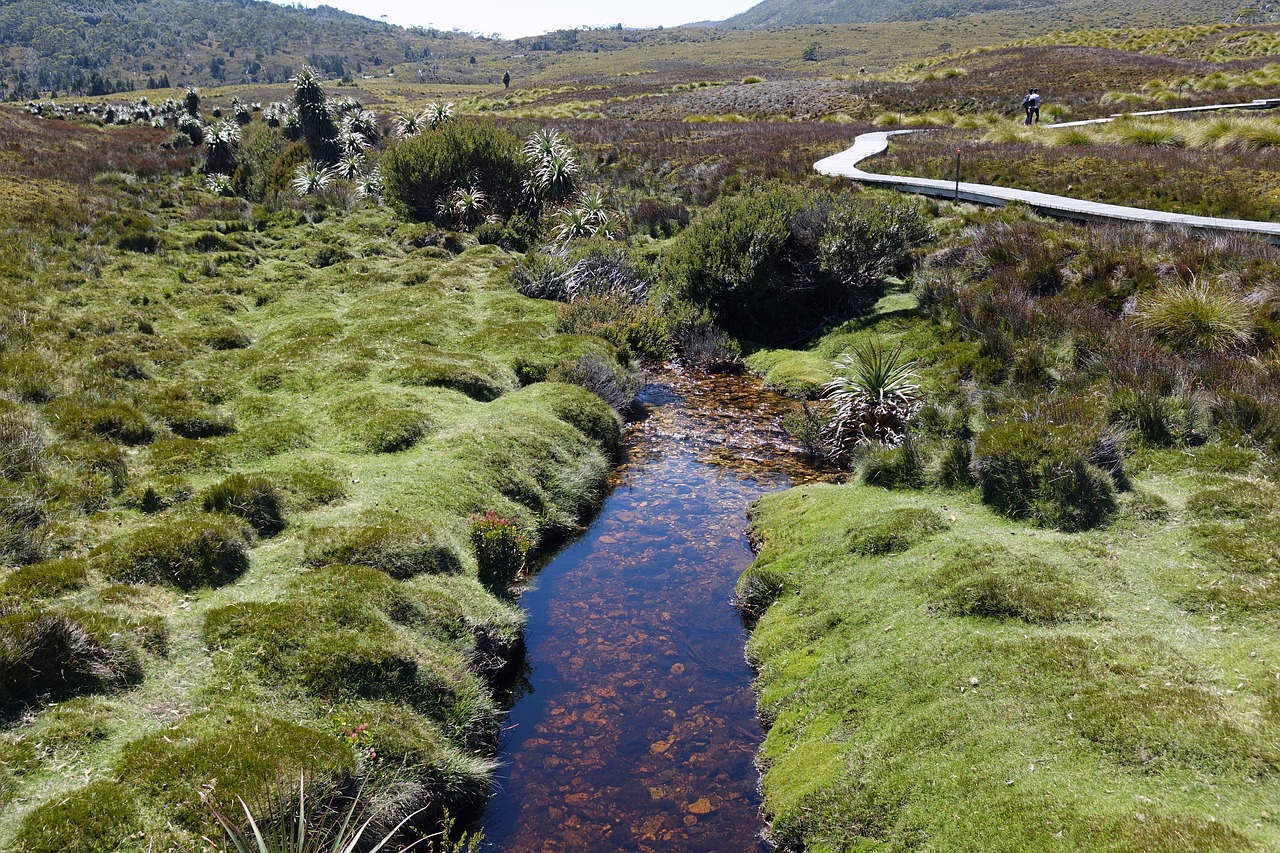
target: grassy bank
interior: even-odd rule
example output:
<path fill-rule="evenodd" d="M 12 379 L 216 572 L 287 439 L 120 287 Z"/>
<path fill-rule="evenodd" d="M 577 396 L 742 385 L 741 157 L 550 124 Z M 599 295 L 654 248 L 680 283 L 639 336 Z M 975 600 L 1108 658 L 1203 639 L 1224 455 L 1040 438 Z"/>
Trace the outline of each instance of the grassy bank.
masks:
<path fill-rule="evenodd" d="M 1269 297 L 1238 314 L 1242 333 L 1229 341 L 1208 335 L 1215 313 L 1253 287 L 1229 271 L 1272 269 L 1278 255 L 1264 244 L 1054 225 L 1013 213 L 943 209 L 933 254 L 914 275 L 914 287 L 883 298 L 874 313 L 831 329 L 807 351 L 760 350 L 746 360 L 770 385 L 812 397 L 833 374 L 831 360 L 872 340 L 901 345 L 912 359 L 922 405 L 898 447 L 869 443 L 854 453 L 847 485 L 806 485 L 760 500 L 751 513 L 758 558 L 739 583 L 740 604 L 758 617 L 749 645 L 767 738 L 760 754 L 771 834 L 788 850 L 1255 851 L 1275 848 L 1280 830 L 1274 810 L 1280 717 L 1275 700 L 1280 641 L 1274 616 L 1275 444 L 1267 420 L 1275 385 Z M 1262 417 L 1236 419 L 1237 404 Z M 1206 334 L 1180 338 L 1176 326 Z M 1168 312 L 1179 292 L 1192 297 Z"/>
<path fill-rule="evenodd" d="M 619 427 L 615 413 L 581 387 L 545 381 L 553 369 L 588 353 L 612 360 L 611 347 L 598 339 L 556 333 L 554 307 L 514 293 L 507 252 L 410 223 L 348 194 L 267 208 L 207 192 L 181 151 L 158 155 L 163 132 L 105 130 L 5 116 L 0 131 L 15 142 L 0 167 L 11 202 L 0 215 L 5 253 L 0 273 L 0 548 L 0 676 L 5 686 L 0 754 L 0 848 L 21 850 L 192 849 L 218 829 L 201 796 L 232 807 L 238 795 L 259 805 L 303 775 L 317 791 L 366 779 L 389 818 L 429 804 L 431 817 L 476 803 L 487 791 L 498 714 L 490 682 L 517 652 L 522 617 L 498 582 L 482 583 L 472 545 L 472 518 L 488 511 L 514 522 L 535 548 L 570 531 L 599 501 Z"/>

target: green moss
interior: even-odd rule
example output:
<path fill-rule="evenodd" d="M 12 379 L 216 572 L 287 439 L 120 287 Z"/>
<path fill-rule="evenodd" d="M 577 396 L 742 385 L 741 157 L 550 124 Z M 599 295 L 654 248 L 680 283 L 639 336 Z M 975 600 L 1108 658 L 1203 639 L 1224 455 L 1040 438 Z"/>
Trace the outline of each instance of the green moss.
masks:
<path fill-rule="evenodd" d="M 101 853 L 132 848 L 128 838 L 141 830 L 141 821 L 132 791 L 120 783 L 102 780 L 91 783 L 68 794 L 60 796 L 36 808 L 22 820 L 15 839 L 18 849 L 28 853 Z"/>
<path fill-rule="evenodd" d="M 901 553 L 948 529 L 950 525 L 945 517 L 931 509 L 910 507 L 894 509 L 863 519 L 848 528 L 844 535 L 852 553 L 864 556 L 879 556 Z"/>
<path fill-rule="evenodd" d="M 1014 554 L 1001 547 L 966 545 L 950 555 L 931 580 L 938 593 L 938 609 L 946 614 L 1001 619 L 1014 619 L 1033 624 L 1051 624 L 1091 616 L 1093 605 L 1088 595 L 1059 567 L 1033 556 Z"/>
<path fill-rule="evenodd" d="M 228 517 L 207 515 L 202 517 L 175 517 L 142 527 L 96 549 L 92 554 L 105 576 L 118 581 L 167 584 L 183 589 L 221 585 L 242 574 L 248 567 L 247 543 L 238 522 Z"/>
<path fill-rule="evenodd" d="M 128 403 L 117 401 L 97 401 L 85 398 L 68 398 L 53 401 L 46 406 L 46 416 L 55 429 L 68 437 L 85 439 L 97 436 L 132 445 L 142 444 L 150 441 L 154 432 L 141 412 Z"/>

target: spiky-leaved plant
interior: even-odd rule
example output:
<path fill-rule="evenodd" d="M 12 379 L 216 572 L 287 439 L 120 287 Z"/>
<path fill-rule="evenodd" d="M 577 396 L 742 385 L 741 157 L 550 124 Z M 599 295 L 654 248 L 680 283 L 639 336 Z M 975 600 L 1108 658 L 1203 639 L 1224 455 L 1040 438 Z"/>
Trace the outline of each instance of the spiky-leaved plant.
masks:
<path fill-rule="evenodd" d="M 307 196 L 318 192 L 326 187 L 334 176 L 333 170 L 316 161 L 310 161 L 301 165 L 295 170 L 292 185 L 296 193 L 300 196 Z"/>
<path fill-rule="evenodd" d="M 376 817 L 363 787 L 349 798 L 336 791 L 308 814 L 308 794 L 305 776 L 299 780 L 296 814 L 288 815 L 292 804 L 286 801 L 283 794 L 268 803 L 264 813 L 256 817 L 243 799 L 237 798 L 248 826 L 247 830 L 202 794 L 203 799 L 224 831 L 226 840 L 237 853 L 354 853 L 357 849 L 374 853 L 384 848 L 392 839 L 421 809 L 407 816 L 371 847 L 364 836 Z M 419 839 L 400 850 L 411 850 L 425 839 Z M 218 850 L 217 843 L 205 838 Z"/>
<path fill-rule="evenodd" d="M 902 344 L 888 346 L 874 338 L 855 347 L 851 353 L 841 356 L 833 365 L 836 376 L 824 386 L 825 395 L 831 407 L 831 416 L 826 426 L 826 441 L 834 458 L 846 462 L 855 448 L 863 444 L 880 443 L 894 447 L 901 444 L 905 436 L 907 423 L 920 407 L 918 378 L 914 371 L 915 361 L 906 359 Z"/>

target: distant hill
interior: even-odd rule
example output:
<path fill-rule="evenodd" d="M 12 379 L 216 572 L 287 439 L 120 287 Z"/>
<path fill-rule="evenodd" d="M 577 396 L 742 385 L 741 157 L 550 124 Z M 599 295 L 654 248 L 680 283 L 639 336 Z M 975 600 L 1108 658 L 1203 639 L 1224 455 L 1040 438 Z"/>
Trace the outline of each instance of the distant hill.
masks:
<path fill-rule="evenodd" d="M 859 23 L 945 19 L 974 14 L 1022 12 L 1044 17 L 1047 29 L 1061 29 L 1056 19 L 1069 13 L 1089 20 L 1088 26 L 1171 26 L 1229 20 L 1235 12 L 1255 5 L 1234 0 L 1208 0 L 1193 4 L 1171 3 L 1166 0 L 764 0 L 755 6 L 718 24 L 724 28 L 769 29 L 824 24 Z"/>
<path fill-rule="evenodd" d="M 0 98 L 15 100 L 51 90 L 91 95 L 151 87 L 281 82 L 307 63 L 334 77 L 373 72 L 391 64 L 415 61 L 431 66 L 443 56 L 471 54 L 485 41 L 456 33 L 400 28 L 328 7 L 308 8 L 282 6 L 263 0 L 0 0 Z"/>

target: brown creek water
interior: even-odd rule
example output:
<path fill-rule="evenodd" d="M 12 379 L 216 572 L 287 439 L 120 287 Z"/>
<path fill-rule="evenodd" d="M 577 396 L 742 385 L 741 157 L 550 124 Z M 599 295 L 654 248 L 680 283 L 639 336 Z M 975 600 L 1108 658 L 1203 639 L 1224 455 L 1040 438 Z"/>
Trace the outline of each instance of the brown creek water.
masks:
<path fill-rule="evenodd" d="M 755 379 L 735 376 L 696 377 L 669 372 L 643 393 L 649 416 L 628 428 L 626 458 L 602 510 L 582 537 L 565 547 L 535 577 L 520 599 L 527 614 L 527 663 L 522 690 L 505 723 L 495 790 L 480 821 L 486 851 L 557 853 L 564 851 L 662 851 L 666 853 L 733 853 L 764 850 L 754 754 L 762 738 L 743 649 L 747 634 L 729 601 L 737 578 L 753 559 L 745 534 L 747 505 L 760 494 L 819 477 L 789 450 L 779 421 L 792 403 L 761 390 Z"/>

